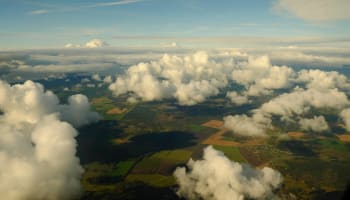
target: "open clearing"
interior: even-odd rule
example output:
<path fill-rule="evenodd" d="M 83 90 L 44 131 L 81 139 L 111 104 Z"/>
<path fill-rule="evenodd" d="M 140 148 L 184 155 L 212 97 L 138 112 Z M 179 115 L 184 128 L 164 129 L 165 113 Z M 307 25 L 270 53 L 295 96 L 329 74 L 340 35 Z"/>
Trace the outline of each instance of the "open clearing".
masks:
<path fill-rule="evenodd" d="M 305 136 L 306 135 L 302 132 L 289 132 L 287 133 L 289 137 L 297 139 L 299 139 Z"/>
<path fill-rule="evenodd" d="M 202 126 L 212 128 L 219 129 L 223 127 L 224 123 L 223 121 L 217 120 L 210 120 L 210 121 L 203 123 Z"/>
<path fill-rule="evenodd" d="M 227 146 L 235 146 L 237 147 L 241 145 L 240 143 L 233 141 L 222 140 L 222 136 L 227 130 L 228 129 L 224 129 L 220 130 L 213 135 L 209 137 L 201 143 L 210 145 Z"/>
<path fill-rule="evenodd" d="M 248 163 L 248 162 L 240 152 L 239 148 L 238 147 L 234 147 L 218 146 L 214 146 L 214 148 L 220 151 L 224 152 L 225 155 L 231 160 L 238 162 Z"/>
<path fill-rule="evenodd" d="M 142 182 L 148 185 L 155 187 L 168 187 L 172 186 L 176 184 L 175 178 L 172 176 L 166 176 L 158 174 L 131 174 L 127 176 L 125 180 L 127 182 Z"/>
<path fill-rule="evenodd" d="M 187 150 L 175 150 L 171 151 L 161 151 L 145 157 L 133 168 L 132 173 L 135 174 L 149 174 L 154 173 L 166 175 L 171 174 L 174 168 L 179 165 L 187 163 L 187 162 L 190 158 L 192 154 L 192 152 Z"/>
<path fill-rule="evenodd" d="M 130 142 L 128 138 L 116 138 L 118 139 L 113 139 L 113 143 L 116 144 L 122 144 L 129 143 Z"/>
<path fill-rule="evenodd" d="M 114 107 L 116 108 L 113 108 L 107 111 L 106 114 L 112 115 L 117 114 L 123 114 L 127 112 L 128 110 L 125 108 L 122 109 L 118 107 Z"/>
<path fill-rule="evenodd" d="M 347 135 L 336 135 L 340 141 L 346 142 L 350 142 L 350 134 L 345 134 Z"/>
<path fill-rule="evenodd" d="M 263 144 L 264 140 L 265 139 L 259 138 L 255 138 L 248 140 L 244 142 L 240 142 L 229 140 L 224 140 L 223 137 L 224 134 L 229 131 L 229 130 L 223 127 L 224 122 L 223 121 L 215 120 L 210 120 L 210 121 L 203 123 L 202 126 L 219 129 L 219 131 L 209 137 L 202 142 L 202 144 L 214 145 L 223 146 L 239 147 L 246 146 L 259 145 Z"/>

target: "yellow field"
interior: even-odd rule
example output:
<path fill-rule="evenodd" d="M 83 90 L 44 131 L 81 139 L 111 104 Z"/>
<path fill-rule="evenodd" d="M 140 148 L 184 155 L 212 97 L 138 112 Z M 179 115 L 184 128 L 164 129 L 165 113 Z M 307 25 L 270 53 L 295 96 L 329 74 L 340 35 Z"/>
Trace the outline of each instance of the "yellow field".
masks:
<path fill-rule="evenodd" d="M 212 128 L 219 129 L 223 127 L 224 123 L 223 121 L 217 120 L 210 120 L 210 121 L 203 123 L 202 126 Z"/>
<path fill-rule="evenodd" d="M 106 114 L 112 115 L 117 114 L 122 114 L 127 112 L 128 110 L 125 108 L 121 109 L 117 107 L 113 108 L 107 111 Z"/>
<path fill-rule="evenodd" d="M 232 141 L 222 139 L 222 136 L 229 130 L 223 127 L 224 122 L 223 121 L 215 120 L 210 120 L 210 121 L 203 123 L 202 126 L 218 129 L 219 129 L 219 131 L 209 137 L 202 142 L 202 144 L 214 145 L 223 146 L 232 146 L 236 147 L 245 146 L 259 145 L 263 143 L 264 141 L 264 139 L 260 138 L 255 138 L 247 141 L 243 143 Z"/>
<path fill-rule="evenodd" d="M 337 135 L 338 139 L 341 141 L 346 142 L 350 142 L 350 134 L 345 134 L 347 135 Z"/>
<path fill-rule="evenodd" d="M 298 139 L 303 137 L 306 135 L 302 132 L 288 132 L 288 135 L 289 137 Z"/>

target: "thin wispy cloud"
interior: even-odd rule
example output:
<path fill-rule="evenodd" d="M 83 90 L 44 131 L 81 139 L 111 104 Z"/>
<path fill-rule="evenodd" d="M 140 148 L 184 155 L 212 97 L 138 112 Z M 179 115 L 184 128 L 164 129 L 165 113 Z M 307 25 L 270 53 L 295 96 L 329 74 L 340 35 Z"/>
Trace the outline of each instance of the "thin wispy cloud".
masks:
<path fill-rule="evenodd" d="M 28 13 L 32 15 L 37 15 L 49 13 L 50 11 L 51 10 L 44 9 L 40 9 L 38 10 L 34 10 Z"/>
<path fill-rule="evenodd" d="M 276 37 L 254 36 L 217 36 L 219 37 L 211 36 L 196 36 L 192 37 L 170 36 L 158 36 L 126 35 L 118 35 L 113 37 L 114 40 L 123 40 L 121 41 L 130 40 L 144 40 L 151 41 L 149 40 L 158 41 L 177 41 L 185 44 L 201 44 L 205 43 L 209 44 L 233 44 L 237 46 L 241 44 L 244 45 L 270 45 L 274 46 L 297 45 L 305 46 L 314 45 L 319 45 L 341 44 L 347 47 L 350 45 L 350 37 Z"/>
<path fill-rule="evenodd" d="M 140 2 L 142 2 L 145 0 L 122 0 L 120 1 L 106 2 L 91 4 L 73 7 L 69 7 L 65 8 L 61 7 L 55 7 L 49 6 L 52 8 L 50 9 L 40 9 L 34 10 L 29 12 L 30 15 L 38 15 L 50 13 L 55 12 L 71 12 L 79 10 L 92 8 L 105 7 L 119 6 L 123 5 L 132 4 Z"/>
<path fill-rule="evenodd" d="M 350 20 L 350 14 L 348 11 L 350 4 L 350 0 L 311 0 L 307 1 L 301 0 L 278 0 L 274 2 L 273 9 L 279 13 L 283 15 L 289 14 L 290 15 L 307 21 L 314 22 L 325 22 L 341 20 Z"/>
<path fill-rule="evenodd" d="M 144 1 L 145 0 L 121 0 L 123 1 L 109 2 L 99 3 L 86 6 L 86 8 L 101 7 L 117 6 L 122 5 L 131 4 Z"/>

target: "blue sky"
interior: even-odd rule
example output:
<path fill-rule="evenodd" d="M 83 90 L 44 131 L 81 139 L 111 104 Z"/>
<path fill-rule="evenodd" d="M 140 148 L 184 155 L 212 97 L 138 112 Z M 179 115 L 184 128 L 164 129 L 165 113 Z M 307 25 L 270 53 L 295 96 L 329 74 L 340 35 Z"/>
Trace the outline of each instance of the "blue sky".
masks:
<path fill-rule="evenodd" d="M 92 39 L 97 38 L 105 41 L 112 46 L 123 46 L 141 44 L 158 44 L 166 42 L 179 41 L 184 44 L 183 38 L 251 37 L 274 38 L 342 38 L 350 36 L 350 16 L 345 13 L 340 15 L 325 11 L 316 4 L 320 1 L 309 0 L 315 4 L 309 5 L 316 10 L 321 10 L 322 14 L 304 11 L 296 4 L 299 0 L 218 0 L 106 0 L 102 1 L 90 0 L 63 0 L 59 1 L 43 0 L 0 0 L 0 49 L 13 48 L 50 48 L 63 47 L 66 43 L 83 44 Z M 348 5 L 340 5 L 348 3 L 343 0 L 319 0 L 333 3 L 325 8 L 338 13 L 342 12 L 341 8 Z M 327 15 L 326 19 L 320 17 Z"/>

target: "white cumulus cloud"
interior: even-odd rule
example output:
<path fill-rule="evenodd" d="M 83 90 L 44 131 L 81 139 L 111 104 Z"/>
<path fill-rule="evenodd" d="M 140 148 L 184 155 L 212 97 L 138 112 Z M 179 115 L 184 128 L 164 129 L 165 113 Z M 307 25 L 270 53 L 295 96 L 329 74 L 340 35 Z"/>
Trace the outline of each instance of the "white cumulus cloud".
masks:
<path fill-rule="evenodd" d="M 68 43 L 63 47 L 68 48 L 85 48 L 83 47 L 88 48 L 100 48 L 109 46 L 108 43 L 100 39 L 93 39 L 87 42 L 83 45 L 79 44 Z"/>
<path fill-rule="evenodd" d="M 230 161 L 223 153 L 214 149 L 213 147 L 209 146 L 204 151 L 203 160 L 194 161 L 191 159 L 187 164 L 188 170 L 184 167 L 180 167 L 175 170 L 174 175 L 179 185 L 178 195 L 187 199 L 220 200 L 241 200 L 246 198 L 253 199 L 273 199 L 276 195 L 272 192 L 281 185 L 283 178 L 279 172 L 267 167 L 261 169 L 255 169 L 246 164 L 241 164 L 237 162 Z"/>
<path fill-rule="evenodd" d="M 176 56 L 164 55 L 160 60 L 147 63 L 140 63 L 129 68 L 123 76 L 118 76 L 115 82 L 111 84 L 109 88 L 117 96 L 125 93 L 132 92 L 133 94 L 132 98 L 147 101 L 159 100 L 167 98 L 174 98 L 178 100 L 179 104 L 184 105 L 193 105 L 203 101 L 207 98 L 219 94 L 219 89 L 226 86 L 228 82 L 228 73 L 233 66 L 227 63 L 217 62 L 209 57 L 208 53 L 204 52 L 197 52 L 192 55 L 182 57 Z"/>
<path fill-rule="evenodd" d="M 308 130 L 318 132 L 323 132 L 329 130 L 329 127 L 324 117 L 325 116 L 316 116 L 313 118 L 309 118 L 311 119 L 305 118 L 303 118 L 299 120 L 299 123 L 301 127 L 301 129 L 306 130 Z"/>
<path fill-rule="evenodd" d="M 245 136 L 263 136 L 265 135 L 264 131 L 265 127 L 265 124 L 261 124 L 252 118 L 249 117 L 245 115 L 236 115 L 234 116 L 231 115 L 224 117 L 224 126 L 228 129 L 232 131 L 237 134 Z"/>
<path fill-rule="evenodd" d="M 3 113 L 0 117 L 0 190 L 2 198 L 11 200 L 34 199 L 64 199 L 77 198 L 81 191 L 80 179 L 83 170 L 76 155 L 76 140 L 77 132 L 70 123 L 75 126 L 79 126 L 94 121 L 98 120 L 98 115 L 90 111 L 90 106 L 85 96 L 81 95 L 70 96 L 68 105 L 61 105 L 56 95 L 49 91 L 45 91 L 42 85 L 31 81 L 27 81 L 23 84 L 17 84 L 12 86 L 5 82 L 0 80 L 0 109 Z M 65 114 L 69 113 L 69 117 Z"/>
<path fill-rule="evenodd" d="M 347 131 L 350 131 L 350 108 L 345 108 L 347 109 L 342 110 L 340 114 L 340 116 L 344 122 L 345 123 L 345 127 Z"/>
<path fill-rule="evenodd" d="M 237 105 L 241 105 L 246 104 L 250 102 L 247 96 L 245 95 L 241 95 L 238 93 L 234 91 L 230 92 L 227 92 L 226 97 L 230 99 L 232 103 L 236 104 Z"/>
<path fill-rule="evenodd" d="M 295 75 L 295 71 L 286 66 L 273 66 L 270 62 L 269 56 L 249 56 L 247 62 L 243 62 L 238 64 L 232 72 L 232 80 L 246 87 L 247 91 L 247 95 L 252 96 L 258 96 L 270 93 L 271 90 L 285 88 L 289 87 Z"/>
<path fill-rule="evenodd" d="M 96 48 L 105 47 L 109 45 L 105 42 L 99 39 L 94 39 L 90 41 L 85 44 L 85 47 L 90 48 Z"/>
<path fill-rule="evenodd" d="M 291 120 L 291 117 L 295 116 L 299 116 L 308 112 L 312 108 L 320 109 L 323 108 L 329 108 L 339 110 L 349 105 L 349 101 L 347 97 L 344 92 L 339 91 L 338 89 L 319 90 L 311 88 L 306 90 L 302 89 L 280 95 L 273 99 L 265 103 L 259 108 L 263 113 L 267 113 L 279 116 L 285 120 Z"/>

